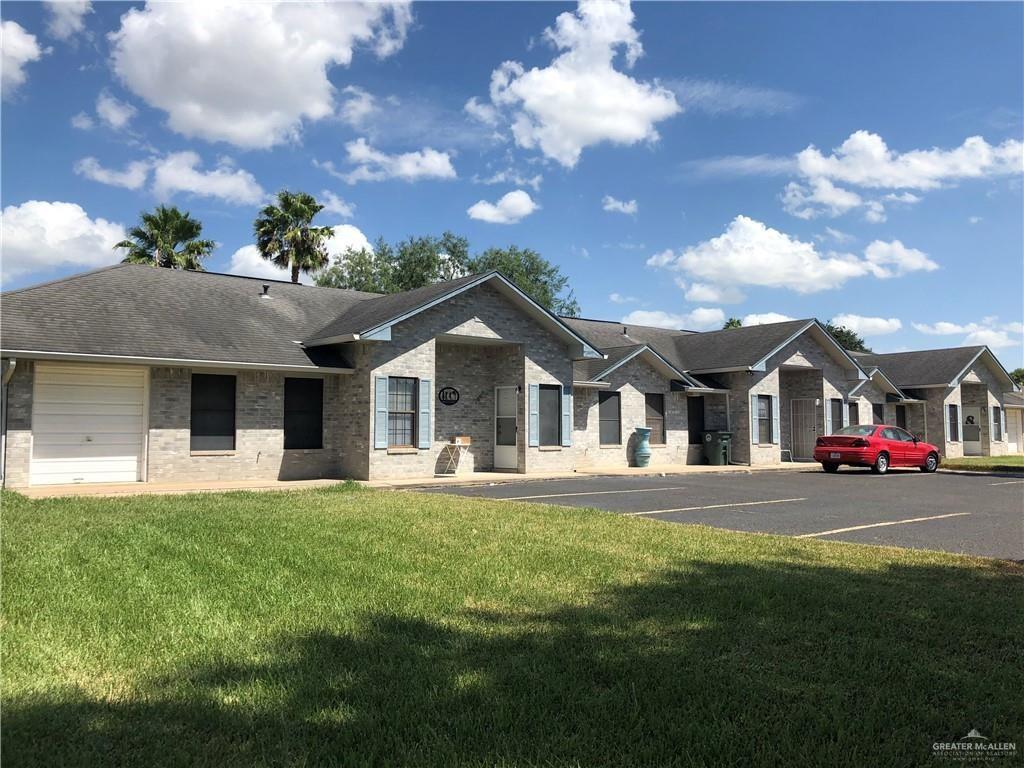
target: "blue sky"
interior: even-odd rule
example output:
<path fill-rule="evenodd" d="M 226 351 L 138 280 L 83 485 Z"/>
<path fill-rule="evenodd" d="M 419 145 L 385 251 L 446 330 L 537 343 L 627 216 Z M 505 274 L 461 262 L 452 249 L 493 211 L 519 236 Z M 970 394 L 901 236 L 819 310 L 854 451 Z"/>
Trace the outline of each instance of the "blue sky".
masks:
<path fill-rule="evenodd" d="M 732 315 L 754 322 L 780 316 L 838 318 L 859 329 L 876 352 L 989 343 L 1009 368 L 1022 365 L 1024 14 L 1023 4 L 912 4 L 438 3 L 310 6 L 4 2 L 2 169 L 5 290 L 116 261 L 110 245 L 141 211 L 167 201 L 190 211 L 219 245 L 207 269 L 272 276 L 251 248 L 251 222 L 263 200 L 280 188 L 306 190 L 331 203 L 319 220 L 337 227 L 333 250 L 375 239 L 453 231 L 469 238 L 473 251 L 512 243 L 537 250 L 568 274 L 584 315 L 706 330 Z"/>

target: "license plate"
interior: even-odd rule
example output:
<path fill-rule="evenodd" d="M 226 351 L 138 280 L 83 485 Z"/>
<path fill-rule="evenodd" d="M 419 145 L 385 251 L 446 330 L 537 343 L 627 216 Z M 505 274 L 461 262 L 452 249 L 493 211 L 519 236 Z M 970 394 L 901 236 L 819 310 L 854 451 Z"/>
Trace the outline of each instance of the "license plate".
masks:
<path fill-rule="evenodd" d="M 837 459 L 841 458 L 841 454 L 838 452 L 831 452 L 828 456 L 832 459 Z"/>

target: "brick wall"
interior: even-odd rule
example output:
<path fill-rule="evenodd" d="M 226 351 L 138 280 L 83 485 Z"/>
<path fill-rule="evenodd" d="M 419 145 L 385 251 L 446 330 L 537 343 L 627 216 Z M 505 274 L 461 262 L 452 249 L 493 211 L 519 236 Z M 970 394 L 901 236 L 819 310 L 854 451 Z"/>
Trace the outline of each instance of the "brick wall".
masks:
<path fill-rule="evenodd" d="M 30 480 L 32 409 L 32 400 L 34 380 L 34 366 L 32 361 L 18 360 L 14 373 L 7 386 L 6 441 L 6 453 L 4 475 L 5 485 L 9 487 L 19 487 L 28 485 Z"/>
<path fill-rule="evenodd" d="M 324 448 L 316 450 L 283 450 L 284 373 L 267 371 L 223 371 L 236 376 L 236 442 L 234 451 L 195 453 L 190 452 L 191 368 L 153 367 L 150 378 L 148 477 L 149 482 L 174 482 L 224 480 L 304 479 L 341 476 L 339 441 L 339 375 L 324 376 Z"/>
<path fill-rule="evenodd" d="M 634 428 L 646 425 L 646 393 L 659 393 L 663 395 L 665 411 L 665 444 L 652 446 L 651 465 L 687 463 L 688 441 L 686 397 L 682 392 L 671 392 L 671 381 L 658 374 L 646 361 L 635 358 L 611 374 L 607 379 L 610 385 L 608 390 L 578 388 L 574 389 L 574 446 L 577 456 L 577 466 L 608 466 L 621 467 L 635 465 L 634 454 L 637 442 Z M 599 391 L 615 391 L 620 393 L 621 421 L 621 443 L 614 446 L 600 445 L 599 420 Z"/>

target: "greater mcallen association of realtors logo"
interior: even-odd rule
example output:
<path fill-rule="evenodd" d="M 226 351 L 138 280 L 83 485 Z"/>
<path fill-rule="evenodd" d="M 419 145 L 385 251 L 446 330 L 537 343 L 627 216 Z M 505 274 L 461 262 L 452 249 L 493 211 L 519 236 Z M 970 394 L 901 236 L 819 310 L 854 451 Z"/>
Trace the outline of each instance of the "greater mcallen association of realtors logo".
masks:
<path fill-rule="evenodd" d="M 967 735 L 953 742 L 935 742 L 932 746 L 933 755 L 941 758 L 962 761 L 985 761 L 1017 756 L 1016 742 L 995 742 L 984 736 L 976 729 L 972 729 Z"/>
<path fill-rule="evenodd" d="M 440 402 L 445 405 L 454 405 L 459 401 L 460 395 L 458 390 L 449 386 L 439 389 L 437 396 Z"/>

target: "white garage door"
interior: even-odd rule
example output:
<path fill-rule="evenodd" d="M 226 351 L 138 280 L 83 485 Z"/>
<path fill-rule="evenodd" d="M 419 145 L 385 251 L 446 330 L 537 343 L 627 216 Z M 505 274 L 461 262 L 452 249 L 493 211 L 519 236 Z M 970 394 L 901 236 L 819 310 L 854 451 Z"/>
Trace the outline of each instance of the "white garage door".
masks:
<path fill-rule="evenodd" d="M 31 483 L 36 484 L 107 482 L 128 482 L 140 480 L 144 453 L 144 435 L 147 368 L 46 363 L 40 362 L 36 368 L 33 401 Z"/>

